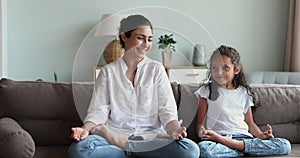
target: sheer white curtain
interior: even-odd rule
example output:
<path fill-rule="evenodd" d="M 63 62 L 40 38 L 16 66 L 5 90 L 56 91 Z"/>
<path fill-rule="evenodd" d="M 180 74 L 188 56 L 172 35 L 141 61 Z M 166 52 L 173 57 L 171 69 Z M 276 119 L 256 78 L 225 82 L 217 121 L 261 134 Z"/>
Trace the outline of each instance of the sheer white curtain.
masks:
<path fill-rule="evenodd" d="M 290 6 L 289 19 L 288 30 L 287 45 L 286 50 L 285 67 L 285 71 L 294 72 L 300 72 L 300 1 L 298 0 L 290 0 Z"/>

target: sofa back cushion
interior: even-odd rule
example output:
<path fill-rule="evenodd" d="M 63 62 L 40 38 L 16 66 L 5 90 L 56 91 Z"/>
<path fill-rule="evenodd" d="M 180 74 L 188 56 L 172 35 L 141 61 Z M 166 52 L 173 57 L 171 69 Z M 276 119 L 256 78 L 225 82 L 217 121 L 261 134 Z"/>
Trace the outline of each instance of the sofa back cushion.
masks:
<path fill-rule="evenodd" d="M 259 103 L 258 104 L 255 112 L 253 112 L 253 116 L 256 123 L 263 131 L 266 130 L 265 126 L 268 122 L 273 128 L 273 132 L 275 137 L 281 137 L 286 138 L 293 143 L 300 143 L 300 85 L 294 85 L 272 84 L 252 84 L 251 87 L 253 94 L 254 92 L 255 97 Z"/>
<path fill-rule="evenodd" d="M 74 94 L 82 97 L 80 104 L 85 104 L 85 106 L 77 105 L 80 107 L 87 107 L 93 90 L 93 84 L 76 84 L 57 82 L 31 81 L 15 81 L 3 78 L 0 82 L 0 118 L 5 117 L 9 117 L 13 118 L 26 130 L 31 134 L 37 146 L 38 145 L 67 145 L 71 143 L 70 134 L 70 128 L 73 126 L 81 126 L 82 122 L 77 112 L 74 99 Z M 76 93 L 73 92 L 73 89 L 76 89 Z"/>
<path fill-rule="evenodd" d="M 246 71 L 245 76 L 247 80 L 250 84 L 285 84 L 300 85 L 300 79 L 299 81 L 300 76 L 300 72 L 289 72 L 271 71 L 255 71 L 251 72 L 247 72 Z"/>
<path fill-rule="evenodd" d="M 178 118 L 183 120 L 182 126 L 188 127 L 187 128 L 188 138 L 196 142 L 199 142 L 200 140 L 201 139 L 197 136 L 196 129 L 197 117 L 196 117 L 198 106 L 198 99 L 194 93 L 200 86 L 199 84 L 193 83 L 183 83 L 185 84 L 180 84 L 178 85 L 178 89 L 180 97 L 176 97 L 178 98 L 180 103 L 178 109 Z"/>

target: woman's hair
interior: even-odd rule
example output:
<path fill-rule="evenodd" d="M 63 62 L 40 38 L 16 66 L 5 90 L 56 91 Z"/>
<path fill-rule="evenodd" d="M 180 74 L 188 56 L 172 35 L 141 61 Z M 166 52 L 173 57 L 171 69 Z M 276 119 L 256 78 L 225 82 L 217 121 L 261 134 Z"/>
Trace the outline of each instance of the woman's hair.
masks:
<path fill-rule="evenodd" d="M 239 73 L 234 75 L 233 83 L 232 83 L 235 88 L 242 86 L 246 88 L 249 95 L 253 97 L 253 101 L 254 100 L 254 96 L 252 92 L 251 93 L 251 89 L 246 80 L 245 77 L 242 66 L 241 61 L 240 62 L 241 58 L 239 52 L 235 49 L 231 47 L 222 45 L 214 51 L 211 56 L 209 63 L 209 69 L 207 74 L 207 78 L 209 82 L 206 85 L 209 89 L 210 90 L 209 99 L 214 100 L 215 100 L 218 98 L 219 94 L 217 89 L 219 87 L 215 80 L 213 79 L 212 74 L 212 60 L 214 56 L 219 55 L 224 55 L 230 58 L 233 65 L 235 70 L 238 67 L 236 66 L 241 66 L 241 69 Z"/>
<path fill-rule="evenodd" d="M 126 18 L 122 19 L 120 23 L 119 34 L 120 43 L 123 49 L 125 46 L 123 39 L 122 41 L 121 34 L 124 33 L 127 38 L 131 37 L 131 33 L 136 29 L 142 26 L 148 26 L 153 30 L 151 22 L 148 19 L 141 15 L 131 15 Z"/>

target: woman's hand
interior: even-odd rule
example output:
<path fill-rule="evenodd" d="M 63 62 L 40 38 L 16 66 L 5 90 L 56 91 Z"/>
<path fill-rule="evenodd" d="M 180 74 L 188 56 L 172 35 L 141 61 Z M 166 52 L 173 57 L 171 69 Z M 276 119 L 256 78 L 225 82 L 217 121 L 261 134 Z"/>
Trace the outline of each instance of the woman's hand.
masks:
<path fill-rule="evenodd" d="M 267 131 L 260 133 L 258 137 L 263 140 L 270 139 L 270 138 L 274 138 L 274 136 L 272 132 L 272 128 L 270 124 L 267 124 L 266 127 L 267 127 Z"/>
<path fill-rule="evenodd" d="M 172 133 L 172 139 L 175 140 L 179 140 L 186 137 L 187 136 L 186 127 L 181 127 L 179 128 Z"/>
<path fill-rule="evenodd" d="M 203 125 L 200 127 L 200 129 L 198 133 L 198 137 L 201 138 L 202 138 L 202 136 L 207 134 L 207 131 Z"/>
<path fill-rule="evenodd" d="M 77 141 L 83 140 L 84 139 L 89 135 L 89 131 L 87 129 L 79 127 L 73 127 L 75 128 L 71 128 L 71 138 Z"/>

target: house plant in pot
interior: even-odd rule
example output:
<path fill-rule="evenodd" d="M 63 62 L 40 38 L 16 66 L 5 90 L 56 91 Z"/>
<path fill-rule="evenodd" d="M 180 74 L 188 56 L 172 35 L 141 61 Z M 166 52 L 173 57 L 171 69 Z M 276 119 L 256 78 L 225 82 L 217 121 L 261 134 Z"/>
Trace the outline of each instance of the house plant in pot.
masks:
<path fill-rule="evenodd" d="M 172 54 L 175 50 L 175 46 L 176 42 L 173 38 L 173 34 L 167 35 L 169 34 L 164 34 L 166 35 L 161 35 L 159 38 L 158 44 L 158 48 L 162 50 L 162 60 L 164 65 L 167 66 L 171 66 L 172 58 Z"/>

